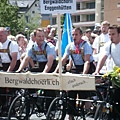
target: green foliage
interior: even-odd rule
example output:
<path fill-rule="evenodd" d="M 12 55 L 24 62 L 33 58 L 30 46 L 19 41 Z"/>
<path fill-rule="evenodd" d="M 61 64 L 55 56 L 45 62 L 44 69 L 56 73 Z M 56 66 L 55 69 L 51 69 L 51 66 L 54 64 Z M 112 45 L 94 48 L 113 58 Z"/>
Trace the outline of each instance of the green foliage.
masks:
<path fill-rule="evenodd" d="M 64 13 L 61 17 L 61 24 L 63 27 L 64 23 L 65 15 Z"/>
<path fill-rule="evenodd" d="M 0 0 L 0 26 L 3 27 L 10 27 L 11 31 L 11 34 L 16 35 L 16 33 L 22 29 L 22 24 L 19 20 L 18 13 L 19 8 L 16 6 L 12 6 L 14 5 L 9 4 L 8 0 Z"/>
<path fill-rule="evenodd" d="M 103 79 L 111 80 L 116 86 L 120 87 L 120 67 L 116 66 L 115 66 L 111 72 L 107 73 L 102 76 Z"/>

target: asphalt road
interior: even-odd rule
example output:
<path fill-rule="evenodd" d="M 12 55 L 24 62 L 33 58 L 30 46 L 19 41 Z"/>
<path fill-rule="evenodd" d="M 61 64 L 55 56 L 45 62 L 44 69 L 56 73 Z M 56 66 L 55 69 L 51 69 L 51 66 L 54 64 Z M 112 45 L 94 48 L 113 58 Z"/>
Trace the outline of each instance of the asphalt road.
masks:
<path fill-rule="evenodd" d="M 38 118 L 34 113 L 30 118 L 30 120 L 46 120 L 45 116 L 44 116 L 40 118 Z M 0 119 L 1 120 L 8 120 L 7 117 L 3 117 L 1 118 Z M 95 120 L 93 118 L 87 117 L 86 120 Z M 68 116 L 66 114 L 66 119 L 64 120 L 69 120 L 67 118 Z M 13 118 L 12 120 L 17 120 Z M 78 120 L 82 120 L 84 119 L 80 119 Z"/>

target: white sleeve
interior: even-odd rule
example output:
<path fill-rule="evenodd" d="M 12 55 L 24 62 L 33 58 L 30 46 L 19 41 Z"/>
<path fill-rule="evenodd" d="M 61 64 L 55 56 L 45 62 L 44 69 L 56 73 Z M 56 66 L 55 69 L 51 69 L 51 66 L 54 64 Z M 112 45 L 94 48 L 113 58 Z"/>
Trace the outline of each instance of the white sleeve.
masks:
<path fill-rule="evenodd" d="M 99 41 L 99 37 L 100 36 L 96 37 L 92 45 L 92 48 L 96 49 L 98 53 Z"/>
<path fill-rule="evenodd" d="M 11 40 L 10 49 L 10 53 L 16 52 L 20 52 L 18 50 L 18 44 L 16 42 L 12 41 Z"/>
<path fill-rule="evenodd" d="M 108 56 L 110 55 L 110 50 L 111 42 L 109 41 L 110 42 L 106 42 L 103 48 L 103 50 L 104 52 L 100 53 Z"/>

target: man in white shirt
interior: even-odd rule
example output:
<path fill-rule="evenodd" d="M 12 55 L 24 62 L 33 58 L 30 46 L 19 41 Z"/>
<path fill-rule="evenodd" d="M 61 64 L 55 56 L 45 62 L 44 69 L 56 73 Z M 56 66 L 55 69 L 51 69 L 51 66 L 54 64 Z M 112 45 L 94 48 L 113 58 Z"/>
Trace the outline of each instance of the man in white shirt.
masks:
<path fill-rule="evenodd" d="M 3 71 L 8 71 L 6 72 L 15 71 L 19 68 L 20 62 L 20 55 L 18 49 L 18 44 L 14 41 L 10 41 L 12 40 L 7 39 L 8 34 L 5 28 L 4 27 L 0 27 L 0 50 L 1 60 L 2 58 Z"/>
<path fill-rule="evenodd" d="M 4 67 L 0 68 L 4 71 L 11 72 L 11 71 L 15 71 L 19 68 L 20 62 L 20 55 L 18 49 L 18 44 L 14 41 L 12 41 L 8 39 L 7 40 L 8 32 L 4 27 L 0 27 L 0 54 L 2 62 L 2 66 Z M 0 99 L 1 103 L 5 105 L 6 101 L 6 96 L 0 96 Z M 8 89 L 4 88 L 1 88 L 0 86 L 0 94 L 4 94 L 6 93 L 6 89 L 8 92 Z M 11 88 L 10 87 L 9 92 L 14 92 L 17 90 L 13 88 Z M 3 111 L 3 110 L 4 109 L 0 110 Z"/>
<path fill-rule="evenodd" d="M 103 21 L 101 24 L 101 35 L 95 38 L 95 39 L 92 46 L 93 50 L 93 56 L 96 63 L 98 62 L 102 52 L 103 52 L 103 47 L 106 42 L 110 41 L 110 38 L 108 33 L 108 29 L 110 25 L 111 24 L 107 21 Z M 106 66 L 104 66 L 101 72 L 104 72 L 106 70 Z"/>
<path fill-rule="evenodd" d="M 109 41 L 109 42 L 105 44 L 104 48 L 104 52 L 102 54 L 101 58 L 99 59 L 97 67 L 94 74 L 99 74 L 101 69 L 103 66 L 109 55 L 110 55 L 113 60 L 115 64 L 115 65 L 120 67 L 120 26 L 114 25 L 112 26 L 110 26 L 108 31 L 111 41 Z M 120 97 L 119 92 L 120 94 L 120 89 L 115 89 L 114 92 L 113 96 L 112 94 L 113 101 L 116 101 L 120 103 Z"/>
<path fill-rule="evenodd" d="M 95 74 L 99 74 L 100 71 L 109 55 L 112 57 L 115 64 L 115 65 L 120 67 L 120 51 L 119 53 L 120 49 L 120 27 L 116 25 L 112 25 L 114 26 L 110 26 L 108 31 L 109 33 L 109 34 L 111 41 L 107 42 L 104 46 L 104 52 L 100 55 L 102 55 L 99 60 L 98 63 L 95 73 Z"/>

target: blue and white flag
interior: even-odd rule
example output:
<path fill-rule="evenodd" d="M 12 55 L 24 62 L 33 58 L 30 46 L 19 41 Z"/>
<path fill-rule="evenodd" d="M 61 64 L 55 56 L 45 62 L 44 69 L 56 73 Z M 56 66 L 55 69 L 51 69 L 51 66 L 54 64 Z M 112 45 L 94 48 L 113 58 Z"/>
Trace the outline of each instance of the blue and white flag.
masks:
<path fill-rule="evenodd" d="M 61 47 L 62 51 L 62 57 L 65 51 L 66 46 L 71 42 L 73 41 L 72 38 L 72 24 L 71 17 L 69 13 L 66 13 L 65 18 L 63 31 L 62 38 L 62 49 Z"/>

